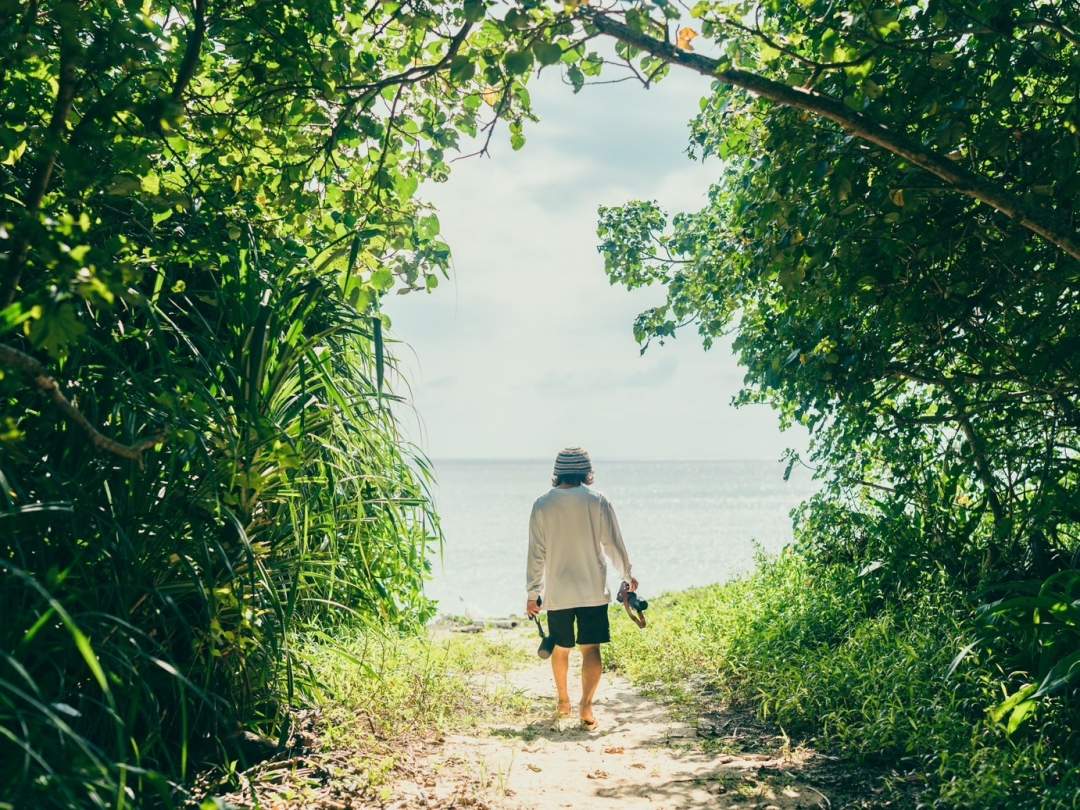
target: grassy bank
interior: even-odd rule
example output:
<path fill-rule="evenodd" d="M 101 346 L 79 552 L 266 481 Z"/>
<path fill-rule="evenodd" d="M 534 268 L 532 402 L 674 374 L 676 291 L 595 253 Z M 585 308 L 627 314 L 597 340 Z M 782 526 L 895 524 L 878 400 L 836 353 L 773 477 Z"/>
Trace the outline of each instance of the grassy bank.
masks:
<path fill-rule="evenodd" d="M 206 783 L 216 780 L 217 784 L 204 789 L 204 808 L 239 806 L 307 807 L 337 799 L 388 801 L 394 778 L 410 774 L 412 760 L 431 742 L 445 732 L 473 727 L 496 712 L 514 714 L 523 708 L 522 697 L 502 684 L 502 675 L 528 658 L 510 638 L 456 633 L 437 628 L 426 634 L 400 634 L 378 630 L 352 630 L 337 638 L 309 637 L 299 654 L 315 687 L 296 714 L 292 743 L 298 749 L 295 756 L 281 755 L 245 772 L 207 774 Z M 484 702 L 475 699 L 481 682 L 486 683 Z"/>
<path fill-rule="evenodd" d="M 515 697 L 511 689 L 493 688 L 494 703 L 478 703 L 475 680 L 493 678 L 497 683 L 507 671 L 531 660 L 510 639 L 478 634 L 452 633 L 437 628 L 426 635 L 369 635 L 358 632 L 343 640 L 312 643 L 306 655 L 321 686 L 315 702 L 325 717 L 323 742 L 330 747 L 354 743 L 358 738 L 373 741 L 398 739 L 406 735 L 457 728 L 478 722 L 492 709 L 512 707 Z"/>
<path fill-rule="evenodd" d="M 776 561 L 761 562 L 754 575 L 729 583 L 667 596 L 652 602 L 649 628 L 643 633 L 625 621 L 613 621 L 612 660 L 623 673 L 698 711 L 718 703 L 750 708 L 791 734 L 813 739 L 819 746 L 862 762 L 893 765 L 905 774 L 904 783 L 927 806 L 984 808 L 1005 807 L 1057 808 L 1080 806 L 1077 712 L 1062 703 L 1044 703 L 1034 721 L 1009 734 L 989 717 L 986 709 L 1001 701 L 1001 683 L 1008 675 L 971 654 L 950 674 L 952 659 L 975 637 L 971 605 L 944 580 L 928 579 L 905 598 L 884 593 L 849 569 L 812 568 L 797 555 L 787 554 Z M 896 781 L 885 788 L 895 796 L 902 790 Z"/>

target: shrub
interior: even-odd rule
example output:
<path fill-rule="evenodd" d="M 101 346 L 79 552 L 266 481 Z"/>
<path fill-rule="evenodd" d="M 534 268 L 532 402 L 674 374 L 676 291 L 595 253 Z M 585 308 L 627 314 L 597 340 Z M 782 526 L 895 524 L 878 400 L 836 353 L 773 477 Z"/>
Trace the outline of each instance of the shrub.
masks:
<path fill-rule="evenodd" d="M 882 594 L 872 571 L 861 577 L 849 567 L 815 565 L 790 550 L 774 561 L 762 561 L 756 573 L 734 582 L 663 597 L 654 602 L 646 633 L 615 622 L 614 663 L 631 677 L 696 705 L 704 696 L 685 686 L 695 678 L 707 680 L 717 702 L 748 706 L 791 733 L 810 737 L 858 761 L 895 763 L 917 776 L 923 800 L 949 807 L 1067 807 L 1080 800 L 1080 738 L 1075 710 L 1059 698 L 1044 703 L 1031 715 L 1029 726 L 1010 736 L 986 711 L 1000 701 L 1002 672 L 990 656 L 976 649 L 950 673 L 951 659 L 977 636 L 973 605 L 944 572 L 924 572 L 922 581 L 905 591 Z"/>

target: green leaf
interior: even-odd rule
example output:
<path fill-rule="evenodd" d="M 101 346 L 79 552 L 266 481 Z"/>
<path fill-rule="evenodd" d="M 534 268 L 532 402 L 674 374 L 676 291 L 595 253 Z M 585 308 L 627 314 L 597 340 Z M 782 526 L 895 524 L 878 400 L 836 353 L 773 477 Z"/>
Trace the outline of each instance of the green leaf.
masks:
<path fill-rule="evenodd" d="M 134 193 L 142 189 L 142 179 L 130 173 L 122 173 L 113 177 L 106 189 L 107 193 L 116 196 L 126 196 Z"/>
<path fill-rule="evenodd" d="M 9 150 L 7 155 L 1 163 L 4 165 L 13 165 L 18 162 L 24 152 L 25 152 L 27 145 L 27 141 L 20 141 L 15 147 Z"/>
<path fill-rule="evenodd" d="M 30 323 L 29 336 L 34 345 L 44 350 L 54 357 L 58 357 L 65 353 L 66 347 L 85 333 L 86 328 L 79 320 L 71 303 L 63 303 Z"/>
<path fill-rule="evenodd" d="M 1006 715 L 1011 713 L 1019 704 L 1027 700 L 1037 689 L 1037 684 L 1031 683 L 1025 685 L 1019 689 L 1002 702 L 988 711 L 989 716 L 993 722 L 998 723 L 1002 721 Z"/>
<path fill-rule="evenodd" d="M 598 53 L 589 53 L 579 64 L 581 70 L 586 76 L 595 77 L 601 75 L 603 68 L 603 59 Z"/>
<path fill-rule="evenodd" d="M 452 81 L 459 83 L 465 83 L 472 79 L 476 71 L 475 64 L 469 57 L 458 54 L 451 60 L 449 73 Z"/>
<path fill-rule="evenodd" d="M 579 92 L 583 88 L 585 79 L 584 74 L 576 64 L 567 69 L 567 77 L 571 84 L 575 93 Z"/>
<path fill-rule="evenodd" d="M 542 66 L 546 66 L 554 64 L 558 62 L 562 59 L 562 50 L 558 45 L 551 43 L 538 40 L 532 44 L 532 52 L 535 57 L 537 62 Z"/>
<path fill-rule="evenodd" d="M 528 28 L 530 24 L 528 15 L 522 11 L 516 8 L 511 8 L 504 17 L 504 22 L 509 29 L 516 30 L 523 30 Z"/>
<path fill-rule="evenodd" d="M 421 240 L 427 241 L 438 235 L 440 230 L 440 225 L 437 216 L 432 214 L 420 218 L 417 223 L 417 234 Z"/>
<path fill-rule="evenodd" d="M 389 269 L 381 268 L 372 273 L 371 278 L 371 284 L 378 292 L 384 292 L 388 290 L 392 287 L 394 279 L 393 273 Z"/>
<path fill-rule="evenodd" d="M 527 73 L 533 65 L 533 57 L 529 51 L 510 51 L 504 56 L 503 63 L 507 70 L 512 75 L 519 75 Z"/>
<path fill-rule="evenodd" d="M 514 123 L 510 125 L 510 148 L 516 151 L 524 146 L 525 146 L 525 134 L 522 130 L 522 125 L 518 123 Z"/>
<path fill-rule="evenodd" d="M 1030 714 L 1036 709 L 1038 704 L 1035 700 L 1025 700 L 1016 705 L 1011 712 L 1007 723 L 1006 732 L 1009 735 L 1013 734 Z"/>
<path fill-rule="evenodd" d="M 377 387 L 377 391 L 381 394 L 383 387 L 385 367 L 383 336 L 383 324 L 380 316 L 376 316 L 372 318 L 375 353 Z"/>
<path fill-rule="evenodd" d="M 777 59 L 781 56 L 781 50 L 764 43 L 759 46 L 758 54 L 761 61 L 765 63 L 768 63 Z"/>
<path fill-rule="evenodd" d="M 484 17 L 486 9 L 484 0 L 465 0 L 463 7 L 463 11 L 466 21 L 474 23 L 480 20 Z"/>
<path fill-rule="evenodd" d="M 978 644 L 978 639 L 964 646 L 951 661 L 946 673 L 946 679 L 949 679 L 954 673 L 962 662 Z"/>
<path fill-rule="evenodd" d="M 1071 683 L 1080 679 L 1080 649 L 1056 662 L 1047 673 L 1033 697 L 1037 698 L 1056 693 Z"/>

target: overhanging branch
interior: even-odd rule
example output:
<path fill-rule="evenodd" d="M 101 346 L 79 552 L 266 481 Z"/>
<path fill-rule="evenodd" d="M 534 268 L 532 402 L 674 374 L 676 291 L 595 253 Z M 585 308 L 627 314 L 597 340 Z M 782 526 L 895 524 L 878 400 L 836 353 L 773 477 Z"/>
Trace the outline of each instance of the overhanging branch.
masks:
<path fill-rule="evenodd" d="M 207 0 L 193 0 L 193 26 L 188 36 L 183 57 L 169 97 L 175 103 L 180 103 L 184 92 L 195 75 L 206 32 L 206 8 Z"/>
<path fill-rule="evenodd" d="M 988 205 L 1057 247 L 1075 259 L 1080 259 L 1080 246 L 1073 235 L 1054 223 L 1046 214 L 1032 210 L 1008 190 L 931 150 L 912 138 L 891 130 L 868 116 L 850 109 L 841 101 L 814 91 L 790 86 L 751 72 L 734 68 L 721 69 L 720 61 L 703 55 L 678 49 L 670 43 L 656 39 L 602 13 L 586 9 L 585 18 L 604 34 L 648 53 L 670 64 L 683 66 L 719 82 L 743 89 L 782 105 L 803 110 L 834 122 L 853 135 L 900 157 L 934 175 L 956 191 Z"/>
<path fill-rule="evenodd" d="M 163 436 L 155 436 L 130 445 L 125 445 L 102 434 L 64 395 L 57 381 L 51 376 L 40 362 L 31 356 L 13 347 L 0 344 L 0 366 L 15 370 L 32 380 L 35 387 L 47 396 L 60 411 L 68 421 L 80 428 L 88 437 L 95 447 L 117 456 L 142 463 L 142 453 L 163 441 Z"/>

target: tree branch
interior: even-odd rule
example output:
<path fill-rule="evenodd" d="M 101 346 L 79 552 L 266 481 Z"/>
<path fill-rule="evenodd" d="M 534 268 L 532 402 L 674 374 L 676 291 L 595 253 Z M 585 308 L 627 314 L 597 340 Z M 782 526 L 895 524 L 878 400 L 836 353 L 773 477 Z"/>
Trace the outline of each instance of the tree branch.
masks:
<path fill-rule="evenodd" d="M 357 108 L 386 88 L 395 85 L 412 84 L 423 80 L 447 68 L 459 51 L 472 27 L 472 23 L 466 22 L 452 37 L 445 53 L 437 62 L 424 65 L 416 65 L 400 73 L 373 82 L 360 85 L 344 85 L 343 90 L 361 90 L 361 95 L 350 98 L 345 104 L 322 151 L 329 154 L 333 151 L 340 137 L 341 132 Z"/>
<path fill-rule="evenodd" d="M 172 102 L 179 103 L 184 92 L 196 73 L 198 62 L 206 31 L 206 12 L 207 0 L 193 0 L 193 16 L 194 26 L 188 37 L 184 53 L 170 96 Z"/>
<path fill-rule="evenodd" d="M 947 378 L 926 375 L 913 371 L 896 369 L 893 373 L 901 377 L 925 384 L 938 386 L 943 389 L 954 409 L 953 418 L 964 434 L 971 449 L 977 475 L 984 487 L 988 504 L 993 515 L 996 534 L 1003 538 L 1008 529 L 1008 517 L 997 491 L 997 481 L 988 459 L 980 436 L 976 433 L 969 417 L 967 403 Z"/>
<path fill-rule="evenodd" d="M 1048 28 L 1057 32 L 1074 45 L 1080 45 L 1080 36 L 1075 32 L 1066 26 L 1054 20 L 1044 17 L 1034 16 L 1036 17 L 1022 18 L 1015 23 L 1019 27 L 1027 27 L 1032 28 L 1043 27 Z"/>
<path fill-rule="evenodd" d="M 106 436 L 96 429 L 82 413 L 64 395 L 57 381 L 51 376 L 40 362 L 31 356 L 11 346 L 0 344 L 0 365 L 13 369 L 32 379 L 35 386 L 48 397 L 61 412 L 65 418 L 85 432 L 94 446 L 109 453 L 127 459 L 137 461 L 141 466 L 143 453 L 165 439 L 160 435 L 143 440 L 131 445 L 122 444 Z"/>
<path fill-rule="evenodd" d="M 838 100 L 807 89 L 793 87 L 751 72 L 735 68 L 722 69 L 719 61 L 703 55 L 678 49 L 674 46 L 634 30 L 627 25 L 594 10 L 588 9 L 583 12 L 586 19 L 602 33 L 644 51 L 671 64 L 682 66 L 727 85 L 738 87 L 782 105 L 806 111 L 834 122 L 853 135 L 882 148 L 936 176 L 958 192 L 988 205 L 1057 247 L 1075 259 L 1080 259 L 1080 245 L 1072 234 L 1053 223 L 1045 213 L 1032 211 L 1017 197 L 997 184 L 930 150 L 913 138 L 890 130 L 870 117 L 852 110 Z"/>

